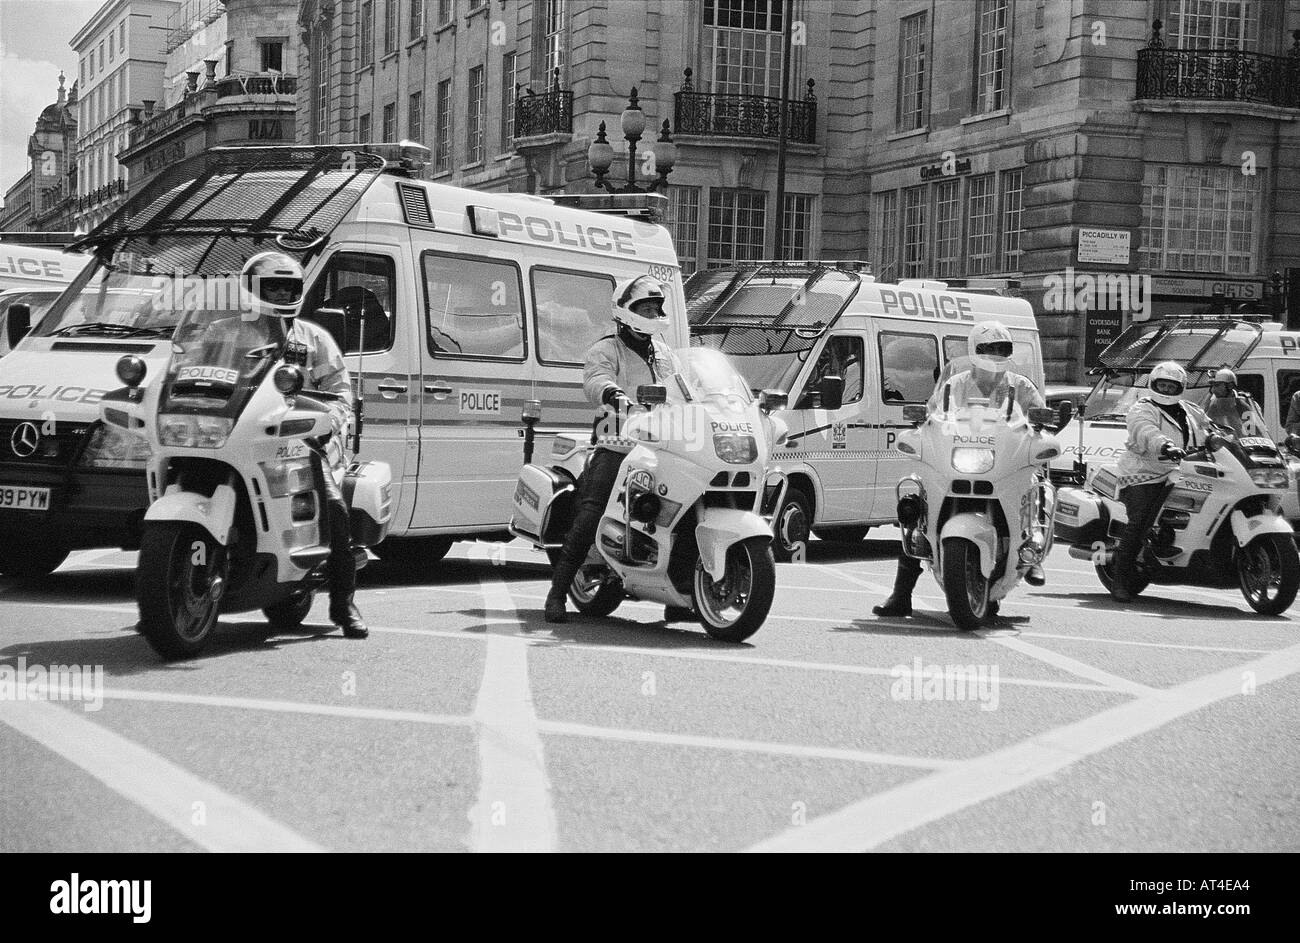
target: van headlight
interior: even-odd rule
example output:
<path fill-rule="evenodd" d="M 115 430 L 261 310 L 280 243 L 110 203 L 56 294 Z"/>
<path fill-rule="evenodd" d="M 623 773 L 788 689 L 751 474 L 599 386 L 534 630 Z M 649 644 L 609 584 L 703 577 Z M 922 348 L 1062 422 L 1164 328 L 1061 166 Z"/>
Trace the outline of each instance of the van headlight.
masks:
<path fill-rule="evenodd" d="M 108 424 L 100 424 L 95 430 L 80 457 L 79 465 L 83 467 L 105 468 L 144 469 L 151 455 L 150 445 L 144 438 Z"/>
<path fill-rule="evenodd" d="M 1265 488 L 1288 489 L 1290 485 L 1290 478 L 1287 468 L 1256 468 L 1249 470 L 1249 475 L 1257 486 Z"/>
<path fill-rule="evenodd" d="M 955 448 L 952 452 L 951 464 L 954 469 L 964 474 L 980 474 L 988 472 L 993 468 L 995 461 L 995 453 L 993 449 L 975 448 Z"/>
<path fill-rule="evenodd" d="M 158 419 L 159 439 L 161 446 L 216 449 L 224 445 L 233 426 L 233 420 L 227 417 L 186 414 L 161 414 Z"/>
<path fill-rule="evenodd" d="M 748 464 L 754 462 L 757 457 L 756 439 L 751 435 L 737 434 L 714 434 L 713 439 L 716 456 L 727 464 Z"/>

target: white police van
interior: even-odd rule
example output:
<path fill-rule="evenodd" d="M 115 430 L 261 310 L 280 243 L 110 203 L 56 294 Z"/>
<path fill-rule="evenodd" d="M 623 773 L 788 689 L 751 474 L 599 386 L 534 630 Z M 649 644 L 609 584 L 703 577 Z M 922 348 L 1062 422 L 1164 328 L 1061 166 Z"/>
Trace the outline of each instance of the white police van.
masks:
<path fill-rule="evenodd" d="M 5 240 L 0 242 L 0 357 L 10 351 L 7 326 L 9 308 L 15 304 L 28 304 L 33 323 L 47 311 L 59 294 L 91 260 L 90 256 L 37 246 L 31 246 Z"/>
<path fill-rule="evenodd" d="M 669 343 L 689 344 L 678 263 L 667 229 L 639 217 L 662 196 L 549 198 L 467 190 L 418 180 L 427 149 L 405 145 L 218 148 L 169 169 L 84 241 L 98 256 L 12 354 L 0 361 L 0 573 L 47 573 L 77 547 L 133 547 L 146 503 L 143 442 L 124 440 L 97 422 L 98 399 L 122 384 L 113 375 L 118 359 L 130 352 L 146 361 L 149 381 L 164 367 L 179 304 L 229 305 L 241 264 L 255 251 L 279 247 L 302 259 L 307 277 L 302 316 L 324 325 L 339 341 L 363 403 L 359 458 L 387 461 L 393 475 L 393 522 L 379 555 L 433 562 L 459 537 L 505 536 L 522 449 L 521 406 L 529 398 L 543 401 L 546 421 L 540 436 L 590 431 L 593 412 L 582 391 L 582 360 L 589 344 L 612 329 L 611 302 L 615 281 L 648 273 L 668 285 Z M 112 298 L 135 294 L 134 304 L 113 306 Z M 596 205 L 602 213 L 564 204 Z"/>
<path fill-rule="evenodd" d="M 788 493 L 774 520 L 774 550 L 787 560 L 812 530 L 826 539 L 860 540 L 872 526 L 896 521 L 896 483 L 910 471 L 908 457 L 893 448 L 898 432 L 912 426 L 903 419 L 903 406 L 926 402 L 943 367 L 953 358 L 968 355 L 967 336 L 976 323 L 995 319 L 1008 327 L 1014 340 L 1013 368 L 1043 388 L 1043 364 L 1037 325 L 1027 300 L 999 295 L 949 290 L 945 282 L 926 280 L 878 283 L 860 262 L 754 262 L 695 273 L 684 286 L 693 342 L 716 347 L 729 354 L 754 389 L 775 389 L 788 393 L 788 408 L 777 412 L 790 429 L 787 439 L 774 458 L 789 477 Z"/>

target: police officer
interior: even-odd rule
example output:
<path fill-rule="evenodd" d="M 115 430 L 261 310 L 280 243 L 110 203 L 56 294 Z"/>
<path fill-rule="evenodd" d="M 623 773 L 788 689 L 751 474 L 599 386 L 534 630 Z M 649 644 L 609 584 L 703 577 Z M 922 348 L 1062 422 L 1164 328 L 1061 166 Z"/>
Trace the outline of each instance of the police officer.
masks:
<path fill-rule="evenodd" d="M 972 369 L 954 375 L 948 382 L 954 405 L 959 405 L 974 397 L 986 398 L 991 405 L 1005 404 L 1008 397 L 1013 397 L 1023 411 L 1046 405 L 1042 394 L 1030 380 L 1010 370 L 1014 348 L 1012 337 L 1008 329 L 998 321 L 986 321 L 974 326 L 968 338 L 968 353 L 972 362 Z M 886 617 L 910 616 L 912 612 L 911 594 L 922 572 L 922 562 L 906 554 L 899 555 L 893 591 L 886 601 L 872 608 L 874 614 Z M 1042 586 L 1045 582 L 1042 566 L 1034 565 L 1026 572 L 1025 580 L 1030 586 Z"/>
<path fill-rule="evenodd" d="M 1224 367 L 1217 371 L 1210 383 L 1212 398 L 1205 411 L 1211 421 L 1231 431 L 1236 437 L 1262 435 L 1266 434 L 1261 422 L 1262 416 L 1259 406 L 1248 393 L 1238 388 L 1236 375 L 1231 369 Z"/>
<path fill-rule="evenodd" d="M 1133 598 L 1129 576 L 1135 572 L 1144 538 L 1160 509 L 1166 481 L 1184 457 L 1190 444 L 1209 423 L 1209 417 L 1198 407 L 1181 399 L 1186 384 L 1186 373 L 1180 365 L 1171 360 L 1157 364 L 1148 376 L 1148 395 L 1138 400 L 1127 413 L 1127 448 L 1117 462 L 1119 493 L 1126 510 L 1127 522 L 1119 544 L 1111 589 L 1112 598 L 1120 602 L 1129 602 Z"/>
<path fill-rule="evenodd" d="M 633 444 L 619 435 L 621 424 L 634 404 L 632 399 L 639 385 L 662 383 L 673 373 L 671 349 L 659 336 L 668 325 L 663 284 L 648 276 L 638 276 L 617 286 L 613 298 L 613 318 L 616 323 L 616 331 L 599 339 L 588 349 L 584 369 L 584 390 L 589 400 L 600 412 L 592 453 L 581 479 L 577 510 L 553 574 L 552 584 L 545 602 L 545 617 L 548 622 L 566 622 L 565 597 L 574 577 L 586 559 L 623 460 Z M 667 619 L 686 618 L 689 614 L 670 606 L 666 612 Z"/>
<path fill-rule="evenodd" d="M 331 335 L 322 326 L 296 318 L 303 295 L 303 270 L 296 260 L 282 252 L 266 251 L 249 258 L 242 271 L 240 288 L 248 305 L 259 314 L 284 319 L 286 338 L 285 361 L 303 368 L 306 388 L 337 394 L 339 399 L 328 404 L 333 432 L 326 441 L 312 446 L 318 476 L 324 492 L 323 515 L 327 520 L 331 554 L 327 563 L 330 589 L 329 619 L 350 639 L 365 639 L 369 632 L 355 604 L 356 568 L 352 548 L 348 509 L 341 488 L 345 466 L 345 435 L 353 416 L 353 391 L 342 353 Z"/>

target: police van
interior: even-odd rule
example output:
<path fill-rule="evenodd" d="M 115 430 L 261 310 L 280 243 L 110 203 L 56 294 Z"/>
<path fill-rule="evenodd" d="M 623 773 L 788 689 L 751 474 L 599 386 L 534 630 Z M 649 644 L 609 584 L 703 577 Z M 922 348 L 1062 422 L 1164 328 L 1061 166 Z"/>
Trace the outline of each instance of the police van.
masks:
<path fill-rule="evenodd" d="M 60 293 L 91 260 L 87 255 L 0 240 L 0 357 L 8 353 L 10 346 L 7 327 L 8 309 L 14 304 L 25 304 L 30 307 L 32 321 L 38 320 L 49 308 Z"/>
<path fill-rule="evenodd" d="M 590 431 L 593 411 L 582 390 L 582 363 L 588 345 L 612 330 L 611 301 L 615 281 L 647 273 L 668 285 L 669 344 L 689 344 L 678 262 L 667 230 L 648 220 L 657 195 L 548 198 L 462 189 L 419 180 L 428 150 L 404 145 L 214 148 L 168 170 L 83 241 L 97 257 L 12 354 L 0 361 L 0 573 L 40 573 L 55 568 L 72 548 L 134 545 L 146 502 L 143 442 L 123 440 L 97 422 L 98 400 L 121 384 L 113 374 L 119 357 L 134 352 L 156 378 L 168 356 L 179 303 L 229 304 L 222 294 L 251 254 L 270 247 L 293 252 L 307 274 L 302 316 L 323 325 L 340 342 L 361 401 L 358 458 L 387 461 L 393 475 L 393 523 L 379 556 L 433 562 L 459 537 L 504 536 L 522 455 L 521 407 L 530 398 L 544 402 L 539 449 L 556 433 Z M 75 301 L 132 292 L 152 295 L 123 311 Z"/>
<path fill-rule="evenodd" d="M 1146 393 L 1146 376 L 1156 363 L 1172 359 L 1182 365 L 1189 375 L 1184 398 L 1206 408 L 1210 400 L 1210 379 L 1221 366 L 1235 370 L 1239 389 L 1248 392 L 1262 411 L 1262 420 L 1270 435 L 1280 444 L 1286 437 L 1285 425 L 1292 395 L 1300 389 L 1300 332 L 1286 330 L 1277 322 L 1230 316 L 1190 316 L 1153 319 L 1132 324 L 1102 352 L 1093 373 L 1099 377 L 1071 423 L 1059 432 L 1064 454 L 1052 464 L 1053 479 L 1060 483 L 1082 483 L 1089 465 L 1113 465 L 1126 448 L 1128 409 Z M 1282 507 L 1289 520 L 1300 520 L 1300 501 L 1293 487 Z M 1291 459 L 1292 472 L 1300 472 L 1300 462 Z"/>
<path fill-rule="evenodd" d="M 729 354 L 754 389 L 775 389 L 788 393 L 788 408 L 778 412 L 790 430 L 775 459 L 790 478 L 786 497 L 774 520 L 774 550 L 787 560 L 811 532 L 829 539 L 860 540 L 871 527 L 896 520 L 895 484 L 910 471 L 910 459 L 893 448 L 898 432 L 912 426 L 902 418 L 905 405 L 926 403 L 945 364 L 968 353 L 967 337 L 974 324 L 994 319 L 1003 323 L 1013 335 L 1013 369 L 1043 388 L 1043 363 L 1036 322 L 1028 301 L 999 294 L 953 291 L 942 281 L 908 280 L 894 284 L 878 283 L 860 262 L 754 262 L 695 273 L 684 286 L 693 343 L 716 347 Z"/>

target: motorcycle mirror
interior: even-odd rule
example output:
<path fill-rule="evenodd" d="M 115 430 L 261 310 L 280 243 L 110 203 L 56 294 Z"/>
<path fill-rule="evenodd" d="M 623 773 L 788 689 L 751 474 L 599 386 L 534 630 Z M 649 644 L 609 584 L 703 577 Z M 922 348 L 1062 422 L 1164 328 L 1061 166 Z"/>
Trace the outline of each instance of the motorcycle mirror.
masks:
<path fill-rule="evenodd" d="M 31 311 L 30 306 L 24 303 L 15 303 L 8 308 L 7 317 L 7 326 L 8 342 L 11 349 L 17 346 L 30 330 L 31 324 Z"/>
<path fill-rule="evenodd" d="M 665 403 L 667 398 L 667 391 L 665 386 L 657 384 L 644 384 L 637 387 L 637 402 L 643 406 L 656 406 Z"/>
<path fill-rule="evenodd" d="M 147 370 L 146 364 L 140 357 L 133 355 L 126 355 L 119 359 L 116 365 L 116 375 L 123 384 L 132 389 L 137 388 L 144 380 Z"/>
<path fill-rule="evenodd" d="M 522 409 L 521 418 L 524 423 L 535 422 L 540 421 L 542 414 L 542 405 L 539 400 L 531 399 L 524 401 Z"/>
<path fill-rule="evenodd" d="M 1208 451 L 1213 452 L 1217 451 L 1222 448 L 1227 444 L 1227 440 L 1222 436 L 1216 433 L 1213 433 L 1206 438 L 1206 447 Z"/>
<path fill-rule="evenodd" d="M 1070 422 L 1074 415 L 1075 409 L 1073 401 L 1066 400 L 1059 404 L 1059 409 L 1057 421 L 1057 429 L 1063 428 Z"/>
<path fill-rule="evenodd" d="M 927 417 L 927 410 L 925 405 L 921 404 L 908 404 L 903 406 L 903 420 L 916 424 L 924 422 Z"/>
<path fill-rule="evenodd" d="M 273 377 L 273 382 L 277 390 L 285 397 L 295 395 L 302 390 L 304 383 L 304 377 L 302 372 L 297 366 L 286 364 L 277 368 Z"/>
<path fill-rule="evenodd" d="M 1058 411 L 1048 407 L 1031 407 L 1028 411 L 1028 418 L 1031 424 L 1035 426 L 1044 426 L 1053 423 L 1058 417 Z"/>
<path fill-rule="evenodd" d="M 842 377 L 832 375 L 823 377 L 819 384 L 821 408 L 828 410 L 835 410 L 840 408 L 843 404 L 844 381 Z"/>
<path fill-rule="evenodd" d="M 777 390 L 762 390 L 759 395 L 759 401 L 760 409 L 769 413 L 773 411 L 785 408 L 788 402 L 788 394 Z"/>

